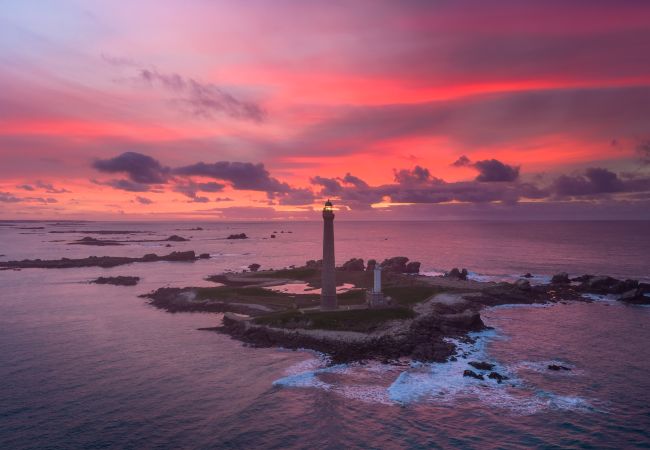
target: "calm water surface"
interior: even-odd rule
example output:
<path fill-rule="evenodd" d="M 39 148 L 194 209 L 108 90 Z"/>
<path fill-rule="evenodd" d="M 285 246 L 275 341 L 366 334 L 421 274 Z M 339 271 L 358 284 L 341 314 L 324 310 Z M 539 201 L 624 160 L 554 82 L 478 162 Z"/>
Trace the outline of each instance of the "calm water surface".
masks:
<path fill-rule="evenodd" d="M 162 286 L 210 285 L 203 277 L 226 270 L 240 270 L 253 262 L 276 268 L 319 257 L 320 223 L 219 224 L 215 223 L 91 223 L 64 225 L 46 224 L 0 226 L 0 260 L 11 259 L 160 254 L 176 249 L 211 253 L 213 258 L 192 263 L 145 263 L 113 268 L 0 271 L 0 448 L 351 448 L 650 448 L 650 307 L 626 306 L 607 299 L 590 304 L 560 304 L 544 307 L 495 308 L 483 313 L 484 320 L 495 329 L 477 335 L 477 344 L 460 346 L 467 357 L 452 363 L 396 367 L 377 363 L 328 367 L 317 354 L 245 347 L 225 336 L 196 329 L 219 324 L 219 314 L 170 314 L 151 308 L 138 295 Z M 467 267 L 477 278 L 508 279 L 528 271 L 541 279 L 561 270 L 650 280 L 650 224 L 646 222 L 498 223 L 351 223 L 337 222 L 337 260 L 403 255 L 422 262 L 424 271 L 435 272 L 456 266 Z M 140 243 L 117 247 L 88 247 L 67 244 L 87 234 L 48 233 L 63 230 L 132 229 L 150 234 L 117 237 L 152 239 L 178 234 L 192 239 L 182 243 Z M 511 380 L 501 385 L 462 378 L 468 358 L 493 361 Z M 88 284 L 91 278 L 106 275 L 140 275 L 141 283 L 133 288 Z M 554 373 L 545 369 L 553 361 L 573 368 L 570 372 Z M 223 240 L 229 233 L 246 232 L 252 239 L 241 241 Z M 43 231 L 18 229 L 44 225 Z M 188 231 L 199 225 L 204 231 Z M 277 239 L 267 238 L 275 230 Z"/>

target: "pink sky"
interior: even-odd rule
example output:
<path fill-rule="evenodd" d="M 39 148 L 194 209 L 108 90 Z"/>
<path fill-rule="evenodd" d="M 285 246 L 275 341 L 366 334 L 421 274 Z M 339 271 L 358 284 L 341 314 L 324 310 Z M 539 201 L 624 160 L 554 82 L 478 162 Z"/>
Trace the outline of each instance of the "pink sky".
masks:
<path fill-rule="evenodd" d="M 650 6 L 647 1 L 554 0 L 351 2 L 285 1 L 52 1 L 8 0 L 0 9 L 0 219 L 318 219 L 317 211 L 325 198 L 332 198 L 343 219 L 534 218 L 650 218 L 650 26 Z"/>

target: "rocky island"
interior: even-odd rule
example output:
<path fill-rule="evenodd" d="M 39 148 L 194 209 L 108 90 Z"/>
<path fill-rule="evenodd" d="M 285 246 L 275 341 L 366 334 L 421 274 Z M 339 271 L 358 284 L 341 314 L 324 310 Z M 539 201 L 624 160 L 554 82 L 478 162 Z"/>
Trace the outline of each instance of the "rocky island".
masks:
<path fill-rule="evenodd" d="M 549 284 L 533 285 L 524 277 L 513 283 L 481 282 L 467 279 L 467 270 L 452 269 L 444 276 L 419 276 L 419 262 L 410 262 L 405 256 L 385 259 L 380 265 L 384 274 L 383 292 L 391 300 L 387 308 L 368 308 L 365 294 L 372 286 L 372 271 L 378 263 L 373 260 L 351 259 L 336 269 L 336 277 L 339 284 L 338 311 L 323 311 L 319 309 L 321 280 L 320 261 L 309 261 L 303 266 L 277 270 L 262 270 L 214 275 L 206 278 L 220 285 L 212 287 L 162 288 L 145 295 L 153 306 L 172 312 L 197 311 L 224 312 L 223 326 L 209 329 L 224 333 L 249 345 L 261 347 L 307 348 L 327 353 L 335 363 L 372 359 L 390 361 L 405 357 L 420 361 L 444 361 L 454 356 L 455 346 L 449 338 L 468 340 L 470 331 L 479 331 L 486 328 L 479 314 L 483 308 L 496 305 L 545 303 L 564 301 L 592 301 L 586 294 L 618 294 L 621 301 L 650 302 L 650 286 L 631 280 L 620 281 L 610 277 L 585 276 L 567 280 L 560 274 Z"/>

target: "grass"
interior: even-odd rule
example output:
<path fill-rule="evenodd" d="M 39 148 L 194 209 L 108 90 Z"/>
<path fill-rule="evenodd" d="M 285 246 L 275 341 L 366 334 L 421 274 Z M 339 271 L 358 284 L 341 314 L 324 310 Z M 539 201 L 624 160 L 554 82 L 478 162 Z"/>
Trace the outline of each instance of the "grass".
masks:
<path fill-rule="evenodd" d="M 389 296 L 401 305 L 412 305 L 426 300 L 434 295 L 445 291 L 445 289 L 437 286 L 421 285 L 413 285 L 411 286 L 391 286 L 383 288 L 384 295 Z"/>
<path fill-rule="evenodd" d="M 292 279 L 305 281 L 313 278 L 320 277 L 320 270 L 311 268 L 299 267 L 301 268 L 287 269 L 283 269 L 272 271 L 252 272 L 250 276 L 255 277 L 266 277 L 273 278 Z"/>
<path fill-rule="evenodd" d="M 254 323 L 286 328 L 299 328 L 338 331 L 372 332 L 380 325 L 390 320 L 404 320 L 414 317 L 414 312 L 407 308 L 398 308 L 351 310 L 341 311 L 313 312 L 287 311 L 268 315 L 256 318 Z"/>

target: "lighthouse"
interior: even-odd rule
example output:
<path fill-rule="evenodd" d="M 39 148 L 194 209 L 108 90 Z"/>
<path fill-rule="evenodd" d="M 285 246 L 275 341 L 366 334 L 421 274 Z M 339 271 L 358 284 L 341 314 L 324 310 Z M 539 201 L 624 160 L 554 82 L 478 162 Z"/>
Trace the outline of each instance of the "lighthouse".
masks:
<path fill-rule="evenodd" d="M 335 266 L 334 247 L 334 228 L 333 224 L 335 215 L 334 214 L 332 204 L 329 200 L 325 203 L 322 214 L 324 223 L 323 234 L 323 250 L 322 273 L 321 310 L 334 310 L 338 308 L 336 294 Z"/>

